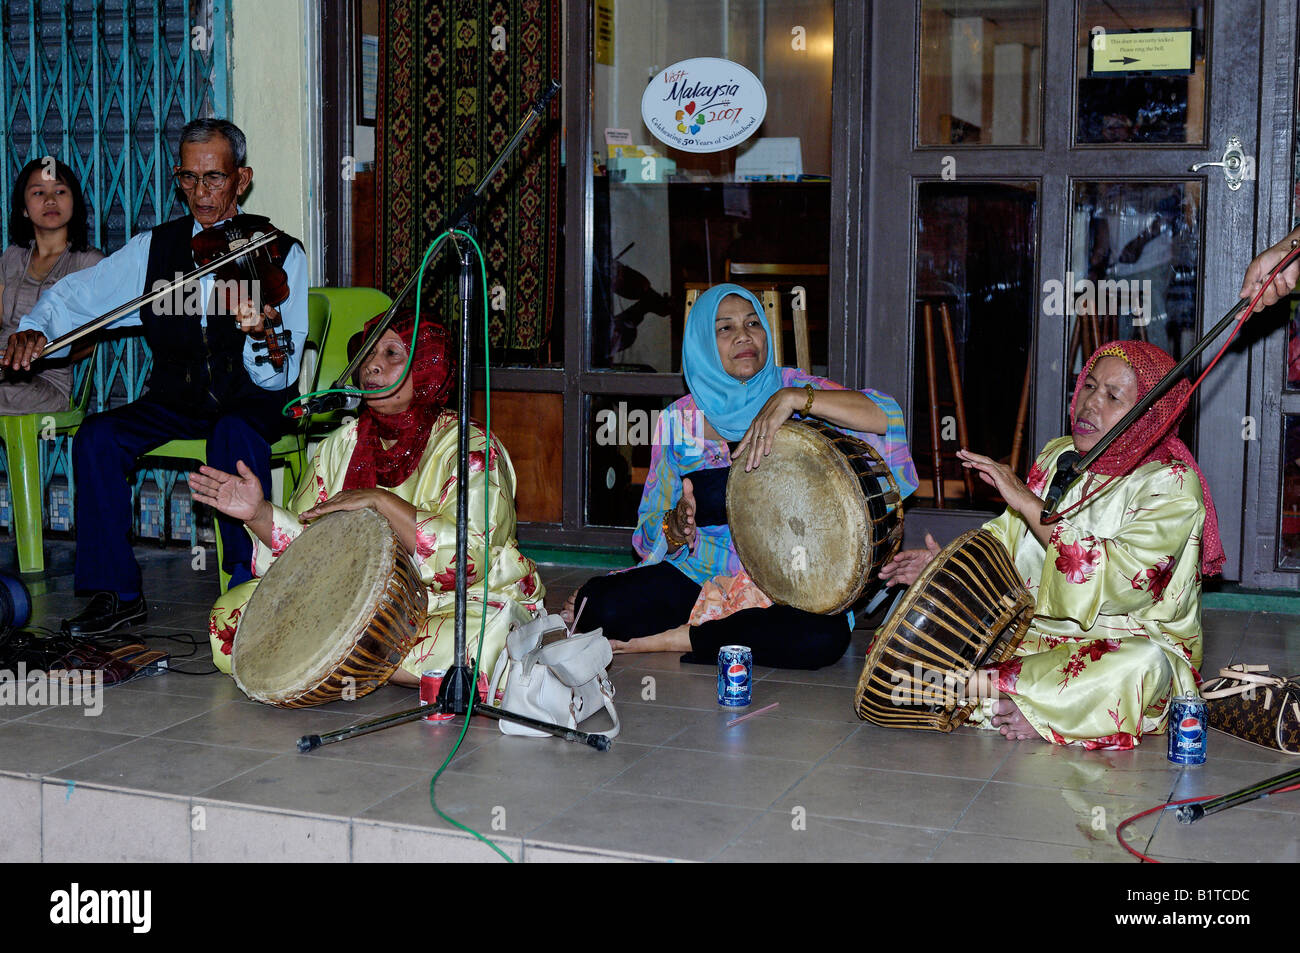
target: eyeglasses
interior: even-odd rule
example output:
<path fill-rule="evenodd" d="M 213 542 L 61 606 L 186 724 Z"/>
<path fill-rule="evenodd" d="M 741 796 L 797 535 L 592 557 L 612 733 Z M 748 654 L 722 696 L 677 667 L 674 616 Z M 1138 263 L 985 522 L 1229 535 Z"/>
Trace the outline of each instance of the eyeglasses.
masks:
<path fill-rule="evenodd" d="M 177 186 L 184 192 L 190 192 L 196 189 L 200 180 L 209 191 L 217 191 L 224 187 L 231 176 L 223 172 L 212 171 L 205 173 L 201 176 L 189 171 L 174 172 L 173 178 Z"/>

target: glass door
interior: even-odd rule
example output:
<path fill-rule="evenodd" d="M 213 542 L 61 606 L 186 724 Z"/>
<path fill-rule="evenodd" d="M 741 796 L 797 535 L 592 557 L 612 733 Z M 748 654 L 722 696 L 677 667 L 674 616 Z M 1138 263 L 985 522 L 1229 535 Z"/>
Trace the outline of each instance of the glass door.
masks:
<path fill-rule="evenodd" d="M 962 445 L 1010 463 L 1023 475 L 1042 445 L 1067 431 L 1068 398 L 1081 362 L 1104 340 L 1142 338 L 1179 356 L 1235 302 L 1242 274 L 1253 253 L 1254 180 L 1230 184 L 1222 167 L 1190 167 L 1221 159 L 1230 137 L 1237 137 L 1253 171 L 1258 116 L 1259 36 L 1233 26 L 1259 5 L 1204 0 L 1108 0 L 1101 2 L 919 0 L 876 10 L 872 62 L 900 63 L 899 50 L 914 50 L 909 69 L 874 70 L 872 140 L 874 158 L 869 235 L 874 251 L 866 298 L 869 314 L 895 314 L 897 335 L 863 334 L 859 350 L 866 383 L 895 393 L 909 413 L 912 448 L 922 480 L 907 520 L 909 546 L 927 530 L 947 540 L 1004 509 L 1001 500 L 981 483 L 965 480 L 954 453 Z M 1230 354 L 1201 393 L 1185 432 L 1217 493 L 1231 579 L 1240 574 L 1241 474 L 1247 452 L 1240 434 L 1249 390 L 1244 356 Z"/>

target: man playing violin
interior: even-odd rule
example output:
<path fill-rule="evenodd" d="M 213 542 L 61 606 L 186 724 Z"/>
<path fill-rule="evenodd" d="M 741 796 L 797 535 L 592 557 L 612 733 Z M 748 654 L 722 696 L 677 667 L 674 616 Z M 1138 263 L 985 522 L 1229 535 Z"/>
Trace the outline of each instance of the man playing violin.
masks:
<path fill-rule="evenodd" d="M 207 465 L 233 473 L 238 459 L 249 465 L 270 492 L 270 445 L 286 430 L 281 408 L 293 396 L 308 325 L 306 257 L 299 241 L 286 238 L 282 247 L 290 296 L 277 309 L 267 305 L 260 309 L 241 293 L 234 315 L 222 310 L 211 274 L 198 282 L 198 307 L 175 308 L 177 303 L 194 297 L 192 289 L 162 298 L 112 324 L 116 328 L 141 324 L 154 359 L 145 395 L 130 404 L 86 417 L 73 442 L 77 547 L 75 571 L 76 589 L 91 592 L 91 602 L 81 613 L 63 622 L 65 632 L 82 637 L 101 634 L 146 617 L 140 570 L 131 549 L 131 489 L 138 456 L 175 439 L 207 439 Z M 243 132 L 225 119 L 198 119 L 184 126 L 174 177 L 191 213 L 141 234 L 94 267 L 67 277 L 44 295 L 11 336 L 0 366 L 26 370 L 42 356 L 46 343 L 195 268 L 189 240 L 200 231 L 232 218 L 252 179 Z M 224 566 L 234 586 L 250 578 L 251 542 L 239 523 L 219 516 Z M 264 330 L 279 319 L 290 345 L 279 370 L 265 360 Z"/>

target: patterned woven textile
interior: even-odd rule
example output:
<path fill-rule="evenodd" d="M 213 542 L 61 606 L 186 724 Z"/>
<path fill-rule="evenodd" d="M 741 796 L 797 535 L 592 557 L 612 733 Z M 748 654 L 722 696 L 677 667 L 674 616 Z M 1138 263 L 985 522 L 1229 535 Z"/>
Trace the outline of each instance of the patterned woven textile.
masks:
<path fill-rule="evenodd" d="M 394 296 L 417 268 L 441 221 L 482 176 L 560 66 L 560 0 L 385 0 L 381 17 L 376 155 L 377 160 L 376 275 L 381 289 Z M 486 256 L 493 347 L 529 350 L 544 346 L 554 310 L 559 239 L 556 222 L 561 183 L 558 102 L 553 101 L 547 119 L 535 126 L 484 195 L 478 216 L 479 242 Z M 460 308 L 455 287 L 457 270 L 452 252 L 443 250 L 438 265 L 426 271 L 423 294 L 427 311 L 453 327 Z"/>

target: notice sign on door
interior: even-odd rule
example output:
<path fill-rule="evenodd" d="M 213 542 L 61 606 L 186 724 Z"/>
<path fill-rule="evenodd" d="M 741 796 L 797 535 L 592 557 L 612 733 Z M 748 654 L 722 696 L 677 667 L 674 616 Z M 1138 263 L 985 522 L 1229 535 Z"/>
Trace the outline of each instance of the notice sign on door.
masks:
<path fill-rule="evenodd" d="M 645 88 L 641 106 L 643 122 L 654 136 L 671 147 L 692 153 L 712 153 L 734 147 L 749 138 L 764 120 L 767 103 L 765 90 L 756 76 L 743 66 L 721 58 L 694 58 L 679 62 L 658 73 Z"/>
<path fill-rule="evenodd" d="M 1113 33 L 1100 31 L 1092 36 L 1090 55 L 1090 76 L 1136 73 L 1156 73 L 1168 75 L 1187 75 L 1193 71 L 1193 30 L 1172 30 L 1170 31 Z"/>

